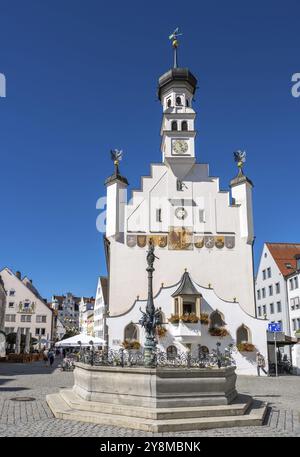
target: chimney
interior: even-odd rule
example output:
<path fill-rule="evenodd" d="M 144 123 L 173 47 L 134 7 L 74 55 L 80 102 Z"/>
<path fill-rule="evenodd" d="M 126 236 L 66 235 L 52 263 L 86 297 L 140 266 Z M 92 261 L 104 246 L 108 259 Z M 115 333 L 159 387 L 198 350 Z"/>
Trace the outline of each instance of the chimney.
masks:
<path fill-rule="evenodd" d="M 16 271 L 16 277 L 21 280 L 21 272 L 20 271 Z"/>

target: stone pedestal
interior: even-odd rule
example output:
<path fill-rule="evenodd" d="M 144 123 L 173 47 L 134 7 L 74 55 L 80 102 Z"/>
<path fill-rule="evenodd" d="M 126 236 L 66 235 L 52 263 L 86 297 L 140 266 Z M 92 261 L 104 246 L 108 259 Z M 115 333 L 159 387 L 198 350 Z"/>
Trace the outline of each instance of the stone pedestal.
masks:
<path fill-rule="evenodd" d="M 189 368 L 147 368 L 90 366 L 77 362 L 74 374 L 75 381 L 73 389 L 63 389 L 57 394 L 52 394 L 45 397 L 56 418 L 97 423 L 137 429 L 151 432 L 194 430 L 221 427 L 253 425 L 262 425 L 266 411 L 266 405 L 261 402 L 253 401 L 251 397 L 238 395 L 235 388 L 236 376 L 234 368 L 213 368 L 209 369 Z"/>

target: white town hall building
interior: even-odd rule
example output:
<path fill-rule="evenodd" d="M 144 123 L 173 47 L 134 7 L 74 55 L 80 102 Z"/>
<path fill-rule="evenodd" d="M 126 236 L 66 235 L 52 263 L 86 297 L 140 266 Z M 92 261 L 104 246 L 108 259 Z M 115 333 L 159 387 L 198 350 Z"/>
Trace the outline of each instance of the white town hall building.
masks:
<path fill-rule="evenodd" d="M 267 362 L 266 320 L 255 317 L 255 308 L 253 262 L 253 243 L 254 237 L 252 207 L 252 183 L 243 173 L 241 166 L 237 175 L 230 183 L 230 191 L 221 190 L 218 176 L 210 176 L 208 164 L 197 162 L 195 140 L 196 135 L 193 99 L 197 84 L 195 76 L 186 68 L 179 68 L 175 66 L 159 78 L 158 95 L 162 108 L 161 141 L 162 163 L 151 164 L 150 176 L 142 177 L 140 190 L 133 191 L 129 203 L 127 195 L 128 180 L 120 174 L 118 160 L 115 161 L 115 173 L 106 180 L 107 194 L 106 234 L 104 239 L 108 276 L 108 316 L 106 320 L 109 348 L 120 348 L 126 339 L 127 347 L 143 345 L 144 331 L 138 323 L 147 300 L 146 254 L 149 239 L 154 243 L 156 257 L 153 285 L 154 305 L 161 308 L 164 328 L 158 336 L 158 345 L 169 353 L 190 351 L 194 354 L 203 349 L 215 349 L 217 341 L 221 343 L 221 350 L 233 343 L 238 373 L 256 374 L 255 356 L 257 351 L 263 354 Z"/>

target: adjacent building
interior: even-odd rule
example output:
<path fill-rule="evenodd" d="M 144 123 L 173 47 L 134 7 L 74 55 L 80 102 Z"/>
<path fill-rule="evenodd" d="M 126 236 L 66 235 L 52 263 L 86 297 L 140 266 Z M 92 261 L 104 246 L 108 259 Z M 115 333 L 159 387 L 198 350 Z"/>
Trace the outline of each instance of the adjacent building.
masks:
<path fill-rule="evenodd" d="M 15 274 L 10 268 L 5 268 L 0 272 L 6 292 L 5 329 L 6 335 L 17 332 L 17 328 L 21 328 L 21 334 L 26 334 L 26 329 L 28 328 L 33 338 L 35 338 L 43 344 L 49 346 L 51 343 L 54 325 L 53 312 L 51 308 L 41 296 L 31 280 L 26 277 L 22 278 L 21 273 L 17 271 Z"/>
<path fill-rule="evenodd" d="M 96 294 L 94 310 L 94 331 L 95 337 L 100 338 L 107 342 L 107 337 L 108 337 L 107 333 L 106 318 L 107 313 L 108 293 L 108 278 L 101 276 L 98 279 Z"/>
<path fill-rule="evenodd" d="M 92 296 L 91 298 L 82 297 L 79 304 L 79 329 L 80 333 L 84 333 L 91 336 L 94 336 L 94 310 L 95 300 Z"/>
<path fill-rule="evenodd" d="M 274 243 L 266 242 L 263 248 L 255 282 L 256 296 L 256 308 L 257 316 L 267 319 L 270 322 L 280 322 L 284 333 L 290 336 L 294 336 L 296 330 L 300 329 L 300 285 L 299 280 L 300 260 L 300 243 Z"/>
<path fill-rule="evenodd" d="M 66 330 L 79 333 L 79 304 L 81 300 L 81 297 L 74 296 L 70 291 L 65 295 L 53 295 L 51 301 L 51 308 L 57 311 L 57 316 L 59 320 L 63 326 Z"/>

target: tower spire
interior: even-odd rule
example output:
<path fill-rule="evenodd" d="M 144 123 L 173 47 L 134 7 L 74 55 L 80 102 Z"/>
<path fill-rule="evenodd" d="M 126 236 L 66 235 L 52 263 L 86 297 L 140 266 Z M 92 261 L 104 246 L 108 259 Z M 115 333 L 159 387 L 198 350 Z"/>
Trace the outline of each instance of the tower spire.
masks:
<path fill-rule="evenodd" d="M 180 33 L 179 32 L 179 28 L 178 26 L 170 36 L 169 34 L 169 39 L 172 40 L 172 46 L 174 50 L 174 62 L 173 66 L 174 68 L 178 68 L 178 62 L 177 49 L 179 44 L 178 41 L 177 37 L 184 34 Z"/>

